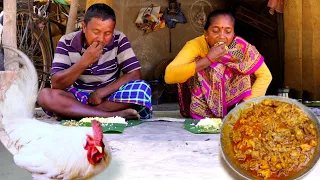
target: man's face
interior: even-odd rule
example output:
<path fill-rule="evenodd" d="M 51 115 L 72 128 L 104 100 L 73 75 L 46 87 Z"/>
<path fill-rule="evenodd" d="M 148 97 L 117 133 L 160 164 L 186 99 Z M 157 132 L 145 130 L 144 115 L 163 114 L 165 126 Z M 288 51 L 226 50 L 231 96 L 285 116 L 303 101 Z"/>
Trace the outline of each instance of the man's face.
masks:
<path fill-rule="evenodd" d="M 105 47 L 112 39 L 115 26 L 115 22 L 111 19 L 103 20 L 99 18 L 92 18 L 88 23 L 86 26 L 83 22 L 82 27 L 83 31 L 85 34 L 86 42 L 87 46 L 90 46 L 93 42 L 97 42 L 102 43 Z"/>

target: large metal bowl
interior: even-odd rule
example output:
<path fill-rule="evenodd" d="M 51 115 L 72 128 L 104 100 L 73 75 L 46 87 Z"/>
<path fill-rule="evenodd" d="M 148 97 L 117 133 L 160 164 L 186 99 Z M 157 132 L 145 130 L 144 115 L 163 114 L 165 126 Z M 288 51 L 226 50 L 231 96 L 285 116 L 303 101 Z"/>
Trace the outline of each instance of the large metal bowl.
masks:
<path fill-rule="evenodd" d="M 259 179 L 242 168 L 236 163 L 236 159 L 234 159 L 234 153 L 232 147 L 230 136 L 230 132 L 231 132 L 234 124 L 239 118 L 240 114 L 245 110 L 260 102 L 263 100 L 268 99 L 276 100 L 296 105 L 303 110 L 314 123 L 317 129 L 318 135 L 319 137 L 320 124 L 318 119 L 315 115 L 309 108 L 304 105 L 293 99 L 283 97 L 275 96 L 262 96 L 264 97 L 259 97 L 240 104 L 227 114 L 223 121 L 221 129 L 221 135 L 220 139 L 221 147 L 222 154 L 224 159 L 231 168 L 237 173 L 241 176 L 246 179 Z M 318 162 L 320 155 L 320 138 L 318 138 L 318 145 L 315 151 L 314 158 L 310 160 L 308 166 L 301 171 L 290 176 L 285 179 L 299 179 L 306 175 L 316 164 Z"/>

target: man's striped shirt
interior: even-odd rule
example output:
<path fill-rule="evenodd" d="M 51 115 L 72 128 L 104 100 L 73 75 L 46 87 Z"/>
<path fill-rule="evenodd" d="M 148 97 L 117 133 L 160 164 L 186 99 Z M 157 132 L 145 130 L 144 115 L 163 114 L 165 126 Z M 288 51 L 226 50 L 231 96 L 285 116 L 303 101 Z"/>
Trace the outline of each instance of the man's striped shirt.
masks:
<path fill-rule="evenodd" d="M 130 43 L 124 33 L 115 30 L 112 39 L 108 45 L 104 47 L 102 55 L 99 60 L 94 63 L 88 67 L 76 81 L 73 85 L 74 87 L 90 92 L 97 89 L 104 87 L 112 83 L 120 77 L 120 69 L 124 75 L 125 74 L 141 68 L 140 64 L 133 51 L 131 47 Z M 78 61 L 79 61 L 82 55 L 86 49 L 85 46 L 84 35 L 82 31 L 78 31 L 62 36 L 57 45 L 56 51 L 52 65 L 51 74 L 52 75 L 62 70 L 64 70 L 70 67 Z"/>

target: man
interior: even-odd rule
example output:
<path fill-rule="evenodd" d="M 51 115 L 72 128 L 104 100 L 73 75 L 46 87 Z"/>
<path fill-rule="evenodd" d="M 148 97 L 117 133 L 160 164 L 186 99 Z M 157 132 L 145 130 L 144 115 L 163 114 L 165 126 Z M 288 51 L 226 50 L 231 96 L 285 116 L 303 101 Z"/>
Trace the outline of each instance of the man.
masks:
<path fill-rule="evenodd" d="M 103 4 L 94 4 L 87 9 L 81 31 L 71 33 L 63 36 L 58 43 L 53 61 L 51 73 L 52 77 L 51 80 L 52 88 L 46 88 L 41 91 L 38 97 L 38 103 L 49 115 L 54 113 L 60 117 L 67 118 L 100 117 L 121 116 L 128 119 L 144 119 L 151 118 L 152 113 L 151 96 L 151 90 L 149 84 L 141 80 L 140 65 L 136 57 L 126 36 L 121 32 L 115 30 L 116 18 L 113 9 L 107 5 Z M 124 74 L 120 78 L 120 71 Z"/>

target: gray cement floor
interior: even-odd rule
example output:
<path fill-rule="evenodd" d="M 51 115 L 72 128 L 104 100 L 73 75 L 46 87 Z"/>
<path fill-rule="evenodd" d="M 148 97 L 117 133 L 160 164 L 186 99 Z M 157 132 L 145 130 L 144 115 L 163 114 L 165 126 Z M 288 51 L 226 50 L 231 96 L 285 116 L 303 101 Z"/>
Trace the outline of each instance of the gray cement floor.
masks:
<path fill-rule="evenodd" d="M 93 179 L 96 180 L 142 180 L 146 179 L 165 180 L 190 180 L 195 179 L 199 180 L 216 179 L 242 179 L 232 171 L 226 164 L 222 158 L 220 151 L 219 134 L 193 134 L 183 129 L 183 123 L 184 119 L 179 116 L 179 111 L 155 111 L 153 119 L 137 126 L 126 128 L 123 134 L 105 134 L 109 141 L 109 145 L 112 150 L 112 159 L 110 167 Z M 31 179 L 31 174 L 16 166 L 13 162 L 11 153 L 6 150 L 4 146 L 0 143 L 0 180 L 17 180 L 21 179 L 26 180 Z M 320 167 L 319 163 L 304 179 L 319 179 L 320 173 L 318 170 Z M 320 109 L 313 109 L 316 115 L 320 116 Z M 46 122 L 51 123 L 58 123 L 47 118 Z M 39 117 L 42 111 L 37 111 Z M 163 104 L 161 108 L 167 109 Z"/>
<path fill-rule="evenodd" d="M 122 134 L 105 134 L 109 141 L 109 145 L 112 150 L 112 160 L 108 169 L 93 179 L 100 180 L 107 180 L 105 179 L 115 180 L 168 179 L 172 179 L 176 180 L 183 179 L 208 179 L 218 173 L 223 172 L 216 167 L 221 167 L 221 158 L 219 154 L 219 135 L 201 134 L 193 134 L 183 129 L 183 122 L 184 120 L 176 109 L 177 105 L 159 105 L 155 108 L 168 111 L 154 111 L 154 118 L 136 126 L 126 128 Z M 31 179 L 31 175 L 25 171 L 16 166 L 13 162 L 11 153 L 1 146 L 1 157 L 5 157 L 6 161 L 0 161 L 1 167 L 0 173 L 5 175 L 5 179 Z M 42 119 L 46 122 L 54 124 L 58 122 L 45 116 L 39 108 L 36 112 L 37 119 Z M 229 172 L 224 174 L 229 179 L 233 179 L 228 177 Z M 0 175 L 0 180 L 3 179 Z"/>
<path fill-rule="evenodd" d="M 20 168 L 14 164 L 13 160 L 12 155 L 0 141 L 0 179 L 3 180 L 7 179 L 10 180 L 24 180 L 33 179 L 30 177 L 30 173 Z"/>

